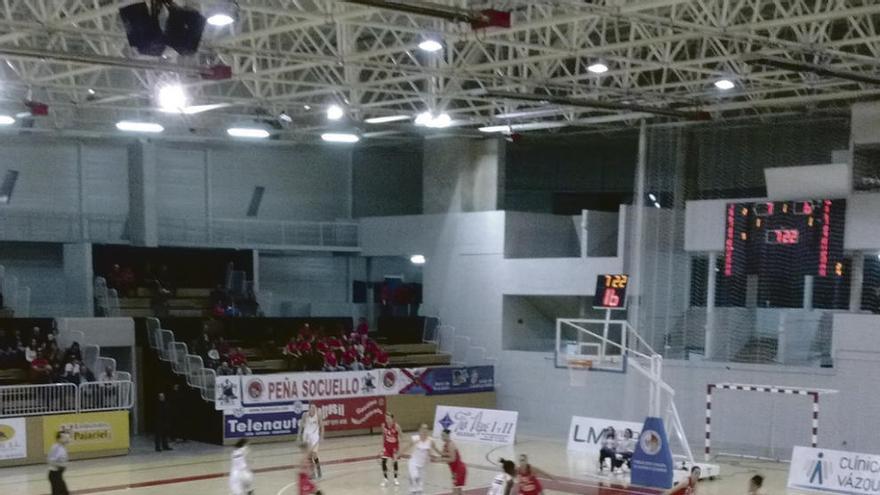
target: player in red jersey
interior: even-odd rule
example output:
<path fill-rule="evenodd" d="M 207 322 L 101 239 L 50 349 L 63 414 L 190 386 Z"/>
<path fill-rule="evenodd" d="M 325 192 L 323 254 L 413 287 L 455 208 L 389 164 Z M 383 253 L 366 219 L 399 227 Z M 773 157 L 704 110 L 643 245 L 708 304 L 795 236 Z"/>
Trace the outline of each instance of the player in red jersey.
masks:
<path fill-rule="evenodd" d="M 543 495 L 543 488 L 537 476 L 542 476 L 546 478 L 553 478 L 549 474 L 529 464 L 527 455 L 523 454 L 519 458 L 519 462 L 516 473 L 517 474 L 516 483 L 518 487 L 518 493 L 521 495 Z"/>
<path fill-rule="evenodd" d="M 388 482 L 388 459 L 393 460 L 394 481 L 394 485 L 399 485 L 398 476 L 398 463 L 400 447 L 400 441 L 401 429 L 398 423 L 396 422 L 392 413 L 386 411 L 385 420 L 383 427 L 383 450 L 381 456 L 383 479 L 381 486 L 387 486 Z"/>
<path fill-rule="evenodd" d="M 443 441 L 443 449 L 441 453 L 441 461 L 448 463 L 452 477 L 452 483 L 453 487 L 452 491 L 453 495 L 461 495 L 466 482 L 467 474 L 467 468 L 461 457 L 460 453 L 457 447 L 451 439 L 451 432 L 448 430 L 443 430 L 441 437 Z"/>
<path fill-rule="evenodd" d="M 692 469 L 689 477 L 683 480 L 667 491 L 663 492 L 663 495 L 697 495 L 697 484 L 700 478 L 701 470 L 698 466 L 694 466 Z"/>
<path fill-rule="evenodd" d="M 299 465 L 298 474 L 298 479 L 299 495 L 322 495 L 322 493 L 312 479 L 312 474 L 314 470 L 313 452 L 307 444 L 302 444 L 303 457 Z"/>

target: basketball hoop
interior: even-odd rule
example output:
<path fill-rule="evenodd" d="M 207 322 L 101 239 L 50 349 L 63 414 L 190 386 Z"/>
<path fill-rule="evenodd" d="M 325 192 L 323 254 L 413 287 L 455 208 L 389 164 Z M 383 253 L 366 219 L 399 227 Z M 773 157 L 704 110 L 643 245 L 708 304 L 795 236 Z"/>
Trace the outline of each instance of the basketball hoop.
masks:
<path fill-rule="evenodd" d="M 588 380 L 586 371 L 592 370 L 593 366 L 593 360 L 591 359 L 577 358 L 571 357 L 566 360 L 569 370 L 570 382 L 570 386 L 582 387 L 586 386 Z"/>

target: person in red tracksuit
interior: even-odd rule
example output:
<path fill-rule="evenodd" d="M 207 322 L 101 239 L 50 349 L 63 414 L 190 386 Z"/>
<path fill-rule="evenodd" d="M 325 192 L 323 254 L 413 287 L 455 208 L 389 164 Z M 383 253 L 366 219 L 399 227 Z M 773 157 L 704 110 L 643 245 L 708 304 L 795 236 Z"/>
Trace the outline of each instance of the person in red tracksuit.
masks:
<path fill-rule="evenodd" d="M 461 495 L 467 479 L 467 468 L 461 457 L 460 453 L 457 447 L 451 439 L 451 432 L 448 430 L 444 430 L 441 437 L 444 443 L 441 455 L 441 461 L 448 463 L 452 477 L 452 491 L 453 495 Z"/>

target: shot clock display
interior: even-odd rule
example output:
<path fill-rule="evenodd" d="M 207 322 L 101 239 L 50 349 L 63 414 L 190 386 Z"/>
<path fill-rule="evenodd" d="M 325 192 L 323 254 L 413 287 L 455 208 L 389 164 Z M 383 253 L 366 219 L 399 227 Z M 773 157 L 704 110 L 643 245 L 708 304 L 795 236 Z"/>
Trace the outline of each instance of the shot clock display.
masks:
<path fill-rule="evenodd" d="M 621 309 L 625 307 L 626 291 L 629 279 L 628 275 L 622 274 L 604 274 L 597 277 L 596 289 L 594 295 L 593 307 L 597 309 Z"/>

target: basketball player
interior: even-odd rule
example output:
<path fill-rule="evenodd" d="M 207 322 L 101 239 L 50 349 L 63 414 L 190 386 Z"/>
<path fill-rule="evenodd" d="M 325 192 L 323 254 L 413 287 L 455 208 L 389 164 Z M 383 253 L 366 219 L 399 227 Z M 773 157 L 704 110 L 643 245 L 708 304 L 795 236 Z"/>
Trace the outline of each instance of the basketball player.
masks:
<path fill-rule="evenodd" d="M 230 488 L 232 495 L 253 495 L 253 473 L 248 464 L 247 456 L 249 453 L 248 441 L 245 439 L 240 439 L 236 444 L 231 457 L 231 468 L 229 478 Z"/>
<path fill-rule="evenodd" d="M 698 466 L 694 466 L 691 470 L 690 476 L 683 480 L 667 491 L 663 492 L 663 495 L 697 495 L 697 485 L 702 470 Z"/>
<path fill-rule="evenodd" d="M 465 485 L 467 476 L 467 468 L 461 457 L 460 453 L 456 445 L 451 439 L 451 432 L 446 428 L 442 433 L 443 447 L 440 459 L 448 464 L 452 477 L 452 495 L 462 495 L 462 490 Z"/>
<path fill-rule="evenodd" d="M 301 418 L 300 443 L 305 445 L 314 467 L 313 477 L 320 480 L 322 473 L 318 452 L 319 444 L 324 435 L 324 424 L 318 407 L 314 404 L 310 404 L 308 412 Z"/>
<path fill-rule="evenodd" d="M 401 429 L 398 423 L 396 422 L 392 413 L 386 411 L 385 420 L 383 424 L 383 448 L 381 458 L 383 477 L 383 481 L 380 485 L 384 487 L 388 485 L 388 463 L 389 459 L 393 461 L 394 481 L 395 486 L 399 486 L 398 475 L 398 461 L 399 457 Z"/>
<path fill-rule="evenodd" d="M 420 495 L 424 493 L 425 476 L 427 467 L 430 460 L 432 451 L 438 451 L 434 443 L 433 439 L 429 434 L 428 425 L 422 424 L 419 429 L 418 434 L 412 437 L 411 442 L 406 451 L 411 453 L 408 464 L 410 493 L 414 495 Z"/>
<path fill-rule="evenodd" d="M 302 459 L 299 465 L 298 474 L 298 479 L 299 495 L 322 495 L 322 493 L 311 479 L 315 469 L 314 462 L 314 452 L 305 444 L 300 444 L 303 454 Z"/>
<path fill-rule="evenodd" d="M 516 473 L 516 467 L 513 461 L 503 459 L 500 459 L 502 472 L 495 477 L 486 495 L 513 495 L 514 477 Z"/>
<path fill-rule="evenodd" d="M 543 495 L 543 488 L 537 476 L 542 476 L 553 479 L 549 474 L 529 464 L 527 455 L 523 454 L 519 458 L 519 464 L 517 468 L 517 483 L 519 495 Z"/>

